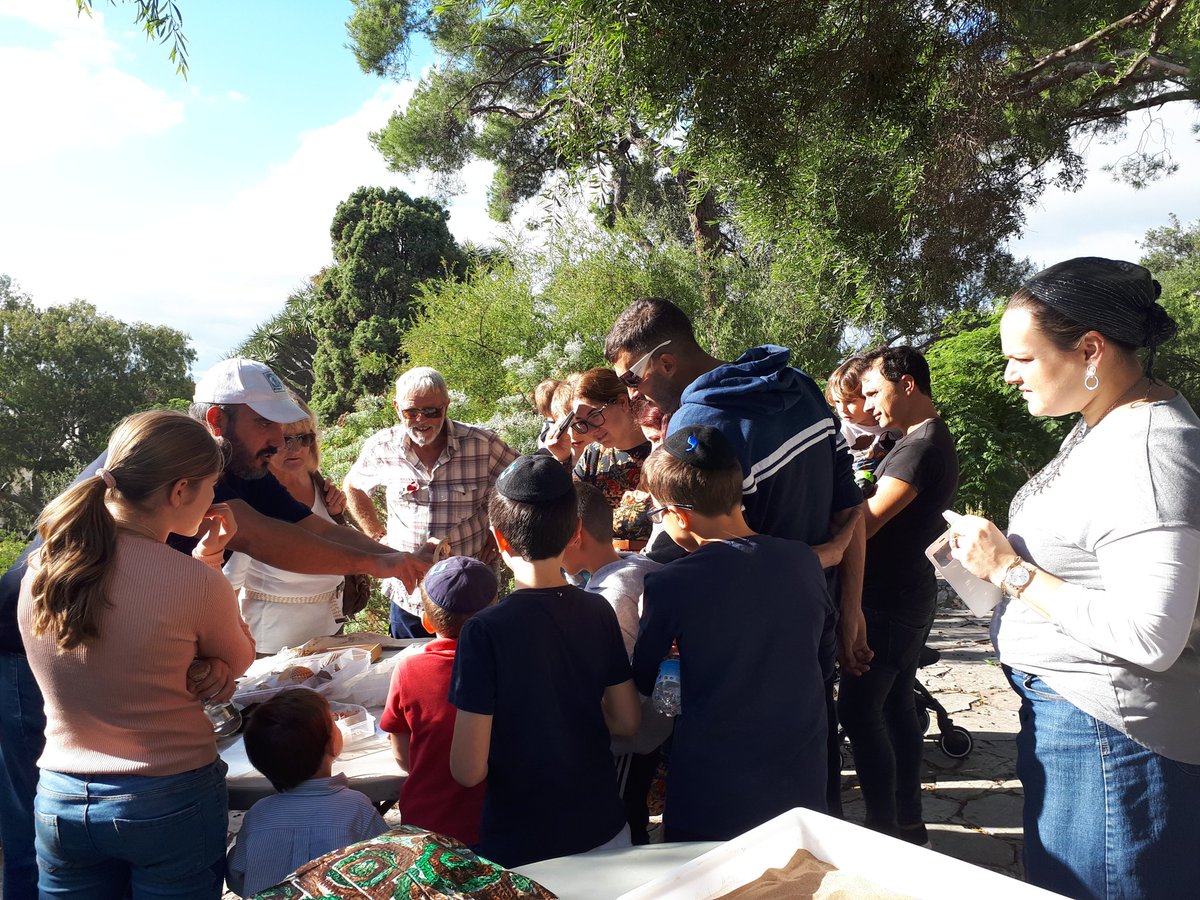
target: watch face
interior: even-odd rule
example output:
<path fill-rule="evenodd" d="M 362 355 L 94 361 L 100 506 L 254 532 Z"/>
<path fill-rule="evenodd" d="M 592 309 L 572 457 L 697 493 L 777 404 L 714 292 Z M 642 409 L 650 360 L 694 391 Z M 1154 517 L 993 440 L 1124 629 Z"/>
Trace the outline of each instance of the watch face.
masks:
<path fill-rule="evenodd" d="M 1015 588 L 1022 588 L 1031 580 L 1031 572 L 1027 567 L 1018 564 L 1010 568 L 1005 577 L 1005 581 L 1011 586 Z"/>

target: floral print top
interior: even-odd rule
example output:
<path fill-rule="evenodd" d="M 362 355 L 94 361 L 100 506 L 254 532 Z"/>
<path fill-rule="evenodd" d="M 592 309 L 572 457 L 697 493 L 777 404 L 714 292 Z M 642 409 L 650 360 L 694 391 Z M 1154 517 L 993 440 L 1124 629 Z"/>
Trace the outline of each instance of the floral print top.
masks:
<path fill-rule="evenodd" d="M 645 541 L 649 538 L 652 525 L 647 515 L 650 508 L 649 495 L 637 490 L 641 477 L 642 464 L 651 452 L 651 446 L 648 441 L 628 450 L 607 449 L 595 443 L 586 448 L 574 470 L 575 478 L 599 488 L 614 511 L 613 537 L 620 540 Z M 633 496 L 626 496 L 629 491 Z"/>

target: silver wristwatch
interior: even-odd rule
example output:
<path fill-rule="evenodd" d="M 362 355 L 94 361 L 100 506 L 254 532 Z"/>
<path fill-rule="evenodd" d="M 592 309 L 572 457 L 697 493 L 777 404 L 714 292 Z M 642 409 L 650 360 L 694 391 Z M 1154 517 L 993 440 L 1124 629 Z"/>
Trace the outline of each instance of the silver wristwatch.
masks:
<path fill-rule="evenodd" d="M 1018 556 L 1008 567 L 1002 580 L 1001 588 L 1003 593 L 1012 598 L 1018 598 L 1031 581 L 1036 570 Z"/>

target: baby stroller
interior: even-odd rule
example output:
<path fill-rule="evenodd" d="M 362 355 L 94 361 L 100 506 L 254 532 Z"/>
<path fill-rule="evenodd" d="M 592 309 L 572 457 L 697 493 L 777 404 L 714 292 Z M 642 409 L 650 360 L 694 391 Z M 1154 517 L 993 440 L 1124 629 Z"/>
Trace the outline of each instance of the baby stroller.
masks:
<path fill-rule="evenodd" d="M 950 758 L 959 759 L 967 757 L 973 749 L 973 738 L 969 731 L 961 726 L 955 725 L 944 706 L 932 696 L 920 681 L 916 680 L 914 684 L 914 698 L 918 719 L 923 733 L 928 732 L 931 721 L 931 712 L 936 716 L 939 732 L 938 745 L 942 752 Z M 918 668 L 924 668 L 940 661 L 940 651 L 929 647 L 923 647 L 918 662 Z"/>
<path fill-rule="evenodd" d="M 934 698 L 919 680 L 914 680 L 914 704 L 922 733 L 928 732 L 932 720 L 931 713 L 936 717 L 939 731 L 938 746 L 945 755 L 954 759 L 965 759 L 973 750 L 973 738 L 969 731 L 961 726 L 955 725 L 944 706 Z M 919 657 L 918 668 L 924 668 L 940 661 L 940 651 L 924 646 Z M 839 735 L 842 758 L 842 768 L 848 768 L 849 743 L 844 732 L 839 729 Z"/>

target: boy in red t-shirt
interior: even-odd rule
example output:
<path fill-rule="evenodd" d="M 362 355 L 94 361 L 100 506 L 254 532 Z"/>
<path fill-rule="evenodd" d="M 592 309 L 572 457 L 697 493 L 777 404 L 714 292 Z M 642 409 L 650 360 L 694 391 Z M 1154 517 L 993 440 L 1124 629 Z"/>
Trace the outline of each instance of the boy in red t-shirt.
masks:
<path fill-rule="evenodd" d="M 453 837 L 468 845 L 477 845 L 486 782 L 467 789 L 458 784 L 451 775 L 449 760 L 457 709 L 447 701 L 459 633 L 467 620 L 474 614 L 496 602 L 499 584 L 493 569 L 478 560 L 461 556 L 449 558 L 430 568 L 420 589 L 423 606 L 422 625 L 437 636 L 418 652 L 403 654 L 395 667 L 379 726 L 389 734 L 394 754 L 401 768 L 410 773 L 400 792 L 399 807 L 403 822 Z"/>

